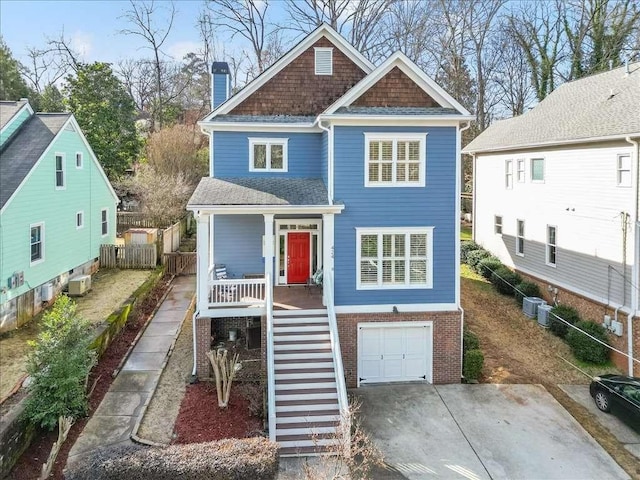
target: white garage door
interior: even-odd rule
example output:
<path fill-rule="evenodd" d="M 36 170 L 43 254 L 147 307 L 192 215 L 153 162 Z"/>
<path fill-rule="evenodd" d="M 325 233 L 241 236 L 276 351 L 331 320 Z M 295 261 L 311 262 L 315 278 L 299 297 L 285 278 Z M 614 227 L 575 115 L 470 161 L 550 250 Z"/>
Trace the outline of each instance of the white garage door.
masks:
<path fill-rule="evenodd" d="M 399 322 L 391 324 L 382 324 L 378 323 L 358 325 L 358 383 L 372 383 L 402 381 L 425 381 L 432 382 L 432 322 Z"/>

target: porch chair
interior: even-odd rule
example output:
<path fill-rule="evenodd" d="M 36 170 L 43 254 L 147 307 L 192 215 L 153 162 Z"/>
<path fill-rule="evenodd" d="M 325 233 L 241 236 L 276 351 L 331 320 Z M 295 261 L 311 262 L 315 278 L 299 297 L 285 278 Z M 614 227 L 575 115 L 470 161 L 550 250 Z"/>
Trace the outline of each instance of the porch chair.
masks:
<path fill-rule="evenodd" d="M 323 281 L 323 271 L 322 269 L 318 269 L 313 275 L 307 279 L 307 282 L 306 286 L 309 292 L 310 295 L 311 293 L 311 287 L 317 286 L 318 287 L 322 287 Z"/>
<path fill-rule="evenodd" d="M 224 300 L 230 301 L 233 300 L 237 287 L 236 285 L 229 285 L 225 286 L 222 286 L 217 289 L 218 295 L 220 297 Z M 230 279 L 227 273 L 226 265 L 218 264 L 214 266 L 215 277 L 217 281 Z"/>

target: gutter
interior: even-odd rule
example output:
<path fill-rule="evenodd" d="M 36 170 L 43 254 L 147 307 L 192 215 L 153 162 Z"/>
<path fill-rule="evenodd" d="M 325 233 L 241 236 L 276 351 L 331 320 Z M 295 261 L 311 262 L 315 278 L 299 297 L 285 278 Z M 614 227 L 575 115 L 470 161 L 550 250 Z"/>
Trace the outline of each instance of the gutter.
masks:
<path fill-rule="evenodd" d="M 633 226 L 634 226 L 634 242 L 631 290 L 631 312 L 627 318 L 627 344 L 628 366 L 629 376 L 634 376 L 633 337 L 633 320 L 637 313 L 639 305 L 639 294 L 638 289 L 633 287 L 639 282 L 640 258 L 637 257 L 640 250 L 640 161 L 639 152 L 640 148 L 638 140 L 632 140 L 630 136 L 626 136 L 625 141 L 633 145 L 632 164 L 636 167 L 635 190 Z M 626 284 L 623 288 L 626 290 Z"/>

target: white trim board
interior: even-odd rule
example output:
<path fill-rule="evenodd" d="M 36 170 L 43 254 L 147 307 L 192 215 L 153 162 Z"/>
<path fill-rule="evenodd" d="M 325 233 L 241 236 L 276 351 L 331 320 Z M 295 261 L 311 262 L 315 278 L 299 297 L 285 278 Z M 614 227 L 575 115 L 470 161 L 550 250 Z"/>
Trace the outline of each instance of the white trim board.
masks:
<path fill-rule="evenodd" d="M 459 311 L 459 306 L 454 303 L 434 303 L 430 304 L 385 304 L 353 305 L 345 305 L 335 306 L 335 312 L 339 314 L 377 313 L 393 313 L 394 307 L 398 309 L 398 313 L 418 313 Z"/>
<path fill-rule="evenodd" d="M 309 214 L 339 214 L 346 207 L 343 205 L 338 205 L 300 206 L 296 205 L 292 206 L 270 205 L 251 205 L 243 206 L 231 205 L 227 206 L 221 205 L 188 205 L 186 209 L 193 212 L 205 215 L 218 214 Z"/>

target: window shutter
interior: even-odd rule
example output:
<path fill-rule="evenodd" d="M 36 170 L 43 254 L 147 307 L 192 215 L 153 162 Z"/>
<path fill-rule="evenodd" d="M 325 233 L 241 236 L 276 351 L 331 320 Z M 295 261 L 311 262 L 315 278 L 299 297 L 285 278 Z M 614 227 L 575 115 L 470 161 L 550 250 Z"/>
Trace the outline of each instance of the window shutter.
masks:
<path fill-rule="evenodd" d="M 315 47 L 315 75 L 332 75 L 332 56 L 333 48 L 325 48 Z"/>

